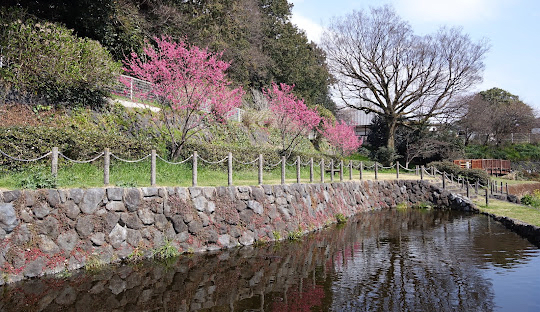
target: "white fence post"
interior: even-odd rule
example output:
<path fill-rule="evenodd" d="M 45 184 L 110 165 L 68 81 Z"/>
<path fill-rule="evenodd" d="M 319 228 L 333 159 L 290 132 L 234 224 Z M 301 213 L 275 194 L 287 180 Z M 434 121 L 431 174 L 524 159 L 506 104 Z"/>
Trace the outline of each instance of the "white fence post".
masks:
<path fill-rule="evenodd" d="M 104 184 L 105 186 L 109 185 L 110 181 L 110 152 L 109 148 L 105 148 L 104 151 Z"/>
<path fill-rule="evenodd" d="M 195 151 L 193 152 L 192 171 L 192 186 L 195 187 L 197 186 L 197 178 L 198 180 L 197 173 L 197 160 L 198 156 L 197 151 Z"/>
<path fill-rule="evenodd" d="M 228 154 L 228 185 L 231 186 L 232 186 L 233 182 L 232 177 L 233 172 L 232 163 L 232 154 L 230 151 Z"/>
<path fill-rule="evenodd" d="M 156 150 L 152 150 L 151 153 L 151 186 L 155 186 L 156 184 Z"/>
<path fill-rule="evenodd" d="M 55 178 L 57 177 L 58 169 L 58 156 L 59 152 L 58 147 L 54 147 L 52 148 L 51 161 L 51 173 Z"/>
<path fill-rule="evenodd" d="M 263 154 L 259 154 L 258 179 L 258 184 L 261 185 L 263 184 L 263 165 L 264 163 L 263 158 Z"/>

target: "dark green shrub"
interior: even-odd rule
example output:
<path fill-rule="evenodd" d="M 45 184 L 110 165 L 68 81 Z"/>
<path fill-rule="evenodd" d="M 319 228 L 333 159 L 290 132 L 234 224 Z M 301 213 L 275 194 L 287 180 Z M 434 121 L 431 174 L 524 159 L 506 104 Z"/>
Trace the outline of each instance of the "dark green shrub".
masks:
<path fill-rule="evenodd" d="M 111 152 L 123 158 L 139 158 L 148 154 L 155 145 L 150 139 L 136 138 L 131 138 L 122 134 L 110 133 L 106 131 L 99 131 L 92 129 L 75 129 L 70 127 L 64 128 L 40 127 L 9 127 L 5 128 L 0 128 L 0 149 L 5 153 L 14 157 L 25 159 L 34 159 L 51 151 L 54 146 L 58 147 L 60 152 L 71 159 L 80 160 L 86 160 L 94 157 L 108 147 Z M 0 155 L 0 165 L 5 168 L 11 170 L 23 168 L 35 164 L 25 162 L 15 161 Z M 42 162 L 49 162 L 48 157 Z"/>
<path fill-rule="evenodd" d="M 522 204 L 538 208 L 540 208 L 540 192 L 539 190 L 535 190 L 532 194 L 527 194 L 522 197 L 520 201 Z"/>
<path fill-rule="evenodd" d="M 390 165 L 392 163 L 397 159 L 399 158 L 399 156 L 395 151 L 394 149 L 391 149 L 387 147 L 381 147 L 379 148 L 373 152 L 373 154 L 372 158 L 376 161 L 381 163 L 386 166 Z"/>
<path fill-rule="evenodd" d="M 525 143 L 520 144 L 509 144 L 502 146 L 470 145 L 466 147 L 466 157 L 472 159 L 506 159 L 512 161 L 535 161 L 540 160 L 540 145 Z"/>
<path fill-rule="evenodd" d="M 471 183 L 475 183 L 477 181 L 486 186 L 490 178 L 487 172 L 481 169 L 462 169 L 460 175 L 466 179 Z"/>
<path fill-rule="evenodd" d="M 462 170 L 460 166 L 456 165 L 452 162 L 446 161 L 441 161 L 439 162 L 432 162 L 427 165 L 428 168 L 434 166 L 438 170 L 442 172 L 446 172 L 448 174 L 452 174 L 456 176 L 460 175 Z"/>
<path fill-rule="evenodd" d="M 117 78 L 120 68 L 119 64 L 113 61 L 107 50 L 102 47 L 99 42 L 85 38 L 79 38 L 74 35 L 73 31 L 61 25 L 44 21 L 38 20 L 20 11 L 5 8 L 0 10 L 0 46 L 5 47 L 2 52 L 4 64 L 0 69 L 0 77 L 5 88 L 7 86 L 19 94 L 36 94 L 35 101 L 44 101 L 52 105 L 101 107 L 104 102 L 103 95 L 107 93 L 107 89 Z"/>
<path fill-rule="evenodd" d="M 464 178 L 471 183 L 475 183 L 477 181 L 485 185 L 489 180 L 489 176 L 484 170 L 478 169 L 463 169 L 459 166 L 451 162 L 447 161 L 443 161 L 441 162 L 432 162 L 427 165 L 428 168 L 432 166 L 436 168 L 440 171 L 445 172 L 450 175 L 453 174 L 455 177 L 460 176 Z"/>

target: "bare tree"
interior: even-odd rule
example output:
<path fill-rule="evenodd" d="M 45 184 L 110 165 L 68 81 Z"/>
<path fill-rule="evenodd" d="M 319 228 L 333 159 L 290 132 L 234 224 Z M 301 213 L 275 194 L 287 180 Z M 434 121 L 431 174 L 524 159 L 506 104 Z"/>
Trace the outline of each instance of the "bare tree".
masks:
<path fill-rule="evenodd" d="M 465 105 L 463 110 L 464 114 L 460 118 L 457 124 L 464 138 L 464 146 L 468 146 L 472 139 L 482 137 L 485 142 L 491 137 L 491 112 L 489 102 L 485 101 L 478 93 L 468 99 L 467 104 Z"/>
<path fill-rule="evenodd" d="M 486 144 L 493 138 L 498 144 L 502 142 L 504 138 L 511 133 L 529 133 L 536 124 L 535 114 L 533 108 L 520 100 L 519 97 L 499 88 L 493 88 L 478 93 L 467 103 L 465 115 L 457 122 L 462 132 L 466 135 L 465 146 L 469 143 L 471 137 L 475 136 L 483 139 L 483 143 Z"/>
<path fill-rule="evenodd" d="M 356 11 L 341 18 L 334 19 L 322 38 L 322 45 L 326 52 L 330 69 L 338 81 L 337 88 L 346 106 L 380 115 L 388 125 L 388 136 L 387 147 L 394 150 L 396 125 L 411 123 L 426 123 L 429 118 L 443 114 L 447 114 L 456 109 L 453 98 L 461 94 L 480 81 L 484 66 L 483 57 L 489 48 L 486 41 L 474 42 L 458 28 L 442 28 L 433 35 L 419 36 L 414 34 L 409 24 L 401 19 L 391 7 L 386 6 L 378 8 L 372 8 L 369 13 L 362 11 Z"/>
<path fill-rule="evenodd" d="M 407 129 L 401 130 L 398 136 L 399 144 L 398 149 L 407 168 L 411 162 L 416 159 L 427 159 L 431 158 L 440 159 L 455 159 L 461 157 L 463 152 L 461 140 L 456 137 L 449 124 L 439 124 L 436 131 L 430 131 L 428 127 L 421 129 Z"/>

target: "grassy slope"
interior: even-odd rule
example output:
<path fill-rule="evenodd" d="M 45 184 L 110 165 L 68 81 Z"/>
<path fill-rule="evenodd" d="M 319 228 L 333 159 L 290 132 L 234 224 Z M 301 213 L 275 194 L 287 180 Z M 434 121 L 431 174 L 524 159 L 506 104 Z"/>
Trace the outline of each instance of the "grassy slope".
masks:
<path fill-rule="evenodd" d="M 481 211 L 493 214 L 499 216 L 503 216 L 518 220 L 531 225 L 540 226 L 540 209 L 532 207 L 510 203 L 505 201 L 490 199 L 488 208 L 485 205 L 485 199 L 482 197 L 477 198 L 479 199 L 474 200 L 475 203 Z"/>

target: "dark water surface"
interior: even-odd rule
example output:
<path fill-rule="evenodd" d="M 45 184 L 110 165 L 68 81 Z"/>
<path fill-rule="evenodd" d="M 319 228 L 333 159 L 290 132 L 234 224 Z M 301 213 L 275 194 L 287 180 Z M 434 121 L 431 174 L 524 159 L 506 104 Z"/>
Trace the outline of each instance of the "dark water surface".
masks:
<path fill-rule="evenodd" d="M 185 256 L 165 262 L 149 262 L 108 268 L 96 273 L 78 272 L 67 278 L 41 278 L 0 288 L 0 311 L 267 311 L 540 311 L 540 250 L 525 240 L 484 216 L 442 211 L 409 210 L 401 211 L 392 210 L 362 214 L 352 219 L 343 227 L 334 227 L 311 235 L 298 242 L 284 242 L 251 248 L 242 248 L 216 253 Z"/>

